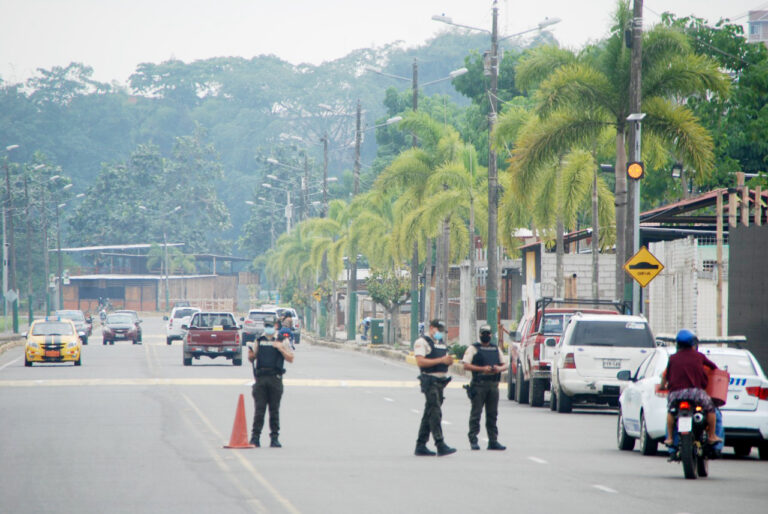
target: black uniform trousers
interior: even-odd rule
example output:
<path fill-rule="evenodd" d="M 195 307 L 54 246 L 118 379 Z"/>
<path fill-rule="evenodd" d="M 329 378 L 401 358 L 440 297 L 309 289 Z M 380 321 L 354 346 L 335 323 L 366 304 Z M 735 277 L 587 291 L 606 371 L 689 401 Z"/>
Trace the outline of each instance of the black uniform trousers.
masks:
<path fill-rule="evenodd" d="M 477 437 L 480 431 L 480 418 L 485 407 L 485 413 L 486 429 L 489 441 L 496 441 L 498 437 L 497 421 L 499 396 L 499 382 L 493 381 L 478 381 L 473 381 L 471 385 L 474 391 L 474 395 L 471 399 L 471 409 L 469 421 L 469 432 L 468 434 L 470 442 L 477 442 Z"/>
<path fill-rule="evenodd" d="M 425 396 L 425 405 L 419 429 L 417 440 L 417 444 L 421 445 L 426 444 L 431 433 L 435 443 L 439 443 L 443 441 L 443 436 L 441 423 L 442 419 L 442 415 L 441 408 L 444 398 L 443 392 L 447 382 L 435 380 L 430 380 L 429 383 L 423 391 Z"/>
<path fill-rule="evenodd" d="M 270 437 L 275 438 L 278 436 L 280 427 L 279 418 L 279 413 L 280 403 L 283 392 L 283 388 L 282 375 L 266 375 L 257 377 L 255 383 L 252 388 L 252 394 L 255 404 L 255 411 L 252 430 L 252 439 L 258 439 L 261 433 L 264 424 L 266 408 L 269 408 Z"/>

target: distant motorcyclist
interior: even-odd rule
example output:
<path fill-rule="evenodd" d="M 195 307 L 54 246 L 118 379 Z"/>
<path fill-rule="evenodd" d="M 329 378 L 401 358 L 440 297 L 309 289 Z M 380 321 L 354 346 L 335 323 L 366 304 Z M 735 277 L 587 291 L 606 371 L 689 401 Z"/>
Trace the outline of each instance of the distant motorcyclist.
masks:
<path fill-rule="evenodd" d="M 677 352 L 670 356 L 666 370 L 662 377 L 660 389 L 669 389 L 668 400 L 668 409 L 673 408 L 679 400 L 685 399 L 694 402 L 702 407 L 707 416 L 707 436 L 709 444 L 713 444 L 723 441 L 715 434 L 716 424 L 716 416 L 713 402 L 706 392 L 708 377 L 705 368 L 717 369 L 716 365 L 705 356 L 697 350 L 698 339 L 694 333 L 686 329 L 681 329 L 676 336 Z M 663 443 L 671 447 L 674 443 L 674 416 L 668 411 L 667 420 L 667 437 Z"/>

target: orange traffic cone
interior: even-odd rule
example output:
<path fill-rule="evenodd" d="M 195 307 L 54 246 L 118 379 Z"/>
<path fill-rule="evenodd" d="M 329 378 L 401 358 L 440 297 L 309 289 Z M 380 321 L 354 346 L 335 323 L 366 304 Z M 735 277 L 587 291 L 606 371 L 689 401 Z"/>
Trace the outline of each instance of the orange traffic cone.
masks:
<path fill-rule="evenodd" d="M 254 448 L 255 446 L 249 442 L 247 434 L 247 426 L 245 417 L 244 398 L 243 394 L 240 394 L 237 407 L 235 419 L 229 444 L 224 446 L 224 448 L 232 449 L 243 448 Z"/>

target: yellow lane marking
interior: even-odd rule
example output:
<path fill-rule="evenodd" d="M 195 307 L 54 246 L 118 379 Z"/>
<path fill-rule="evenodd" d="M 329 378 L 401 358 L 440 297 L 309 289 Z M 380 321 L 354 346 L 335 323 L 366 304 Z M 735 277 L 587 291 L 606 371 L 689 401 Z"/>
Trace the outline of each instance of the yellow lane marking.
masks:
<path fill-rule="evenodd" d="M 25 380 L 0 380 L 0 387 L 51 387 L 74 386 L 249 386 L 253 384 L 253 379 L 227 378 L 94 378 L 92 379 L 47 379 Z M 414 380 L 405 381 L 383 380 L 349 380 L 327 379 L 284 379 L 284 385 L 290 387 L 299 387 L 352 388 L 356 387 L 379 388 L 417 388 L 418 382 Z M 464 384 L 452 382 L 448 384 L 448 388 L 459 388 Z"/>
<path fill-rule="evenodd" d="M 287 512 L 294 514 L 300 514 L 300 511 L 271 484 L 240 452 L 236 450 L 230 450 L 234 456 L 238 459 L 241 464 L 251 475 L 258 482 L 280 503 Z M 223 439 L 223 437 L 213 424 L 196 404 L 186 395 L 182 393 L 182 396 L 189 405 L 201 420 L 214 435 L 219 439 Z"/>

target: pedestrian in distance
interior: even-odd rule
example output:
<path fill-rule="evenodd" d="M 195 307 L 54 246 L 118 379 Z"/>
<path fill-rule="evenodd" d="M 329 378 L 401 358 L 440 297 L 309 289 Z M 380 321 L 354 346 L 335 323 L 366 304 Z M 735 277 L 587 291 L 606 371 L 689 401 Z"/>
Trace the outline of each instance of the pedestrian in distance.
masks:
<path fill-rule="evenodd" d="M 507 448 L 498 442 L 498 434 L 497 421 L 499 394 L 499 384 L 502 372 L 507 369 L 502 351 L 498 346 L 491 344 L 492 338 L 492 331 L 490 326 L 486 324 L 480 327 L 479 332 L 480 341 L 473 344 L 466 350 L 462 360 L 464 369 L 472 372 L 472 378 L 470 384 L 465 387 L 471 402 L 471 408 L 469 420 L 469 442 L 472 450 L 479 450 L 478 437 L 480 430 L 480 419 L 485 408 L 485 425 L 489 442 L 487 448 L 491 450 L 503 450 Z"/>
<path fill-rule="evenodd" d="M 278 339 L 276 326 L 279 321 L 274 317 L 264 318 L 264 332 L 249 349 L 248 358 L 252 364 L 255 382 L 252 388 L 252 395 L 254 399 L 255 409 L 250 443 L 260 448 L 260 435 L 264 424 L 266 410 L 269 409 L 269 418 L 271 447 L 280 449 L 279 434 L 280 427 L 279 418 L 280 404 L 283 392 L 283 384 L 282 377 L 285 372 L 284 361 L 291 363 L 295 360 L 288 338 Z"/>
<path fill-rule="evenodd" d="M 444 441 L 441 424 L 442 420 L 442 404 L 444 400 L 444 389 L 451 379 L 448 375 L 449 366 L 453 363 L 453 358 L 448 352 L 448 348 L 445 342 L 445 326 L 442 321 L 435 319 L 430 322 L 428 333 L 417 339 L 414 343 L 414 354 L 416 362 L 421 371 L 419 377 L 422 392 L 425 396 L 425 405 L 420 425 L 414 454 L 418 456 L 435 456 L 435 452 L 429 449 L 426 445 L 431 433 L 437 450 L 437 455 L 442 456 L 451 454 L 456 452 L 455 448 L 448 446 Z"/>

